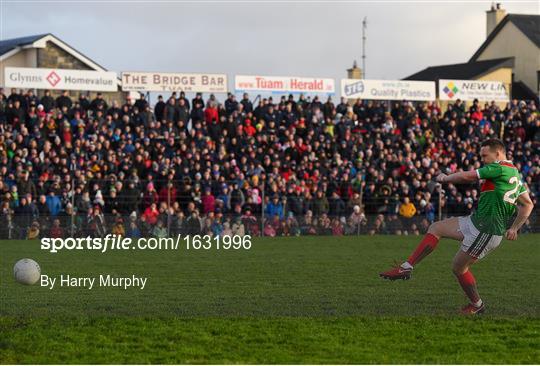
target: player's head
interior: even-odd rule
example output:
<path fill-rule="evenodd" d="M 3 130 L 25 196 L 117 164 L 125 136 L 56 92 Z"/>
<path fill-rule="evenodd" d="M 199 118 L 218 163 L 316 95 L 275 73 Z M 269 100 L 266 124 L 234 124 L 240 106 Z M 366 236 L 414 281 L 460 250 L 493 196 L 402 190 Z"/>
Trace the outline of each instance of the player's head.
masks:
<path fill-rule="evenodd" d="M 506 159 L 506 149 L 504 144 L 501 140 L 497 139 L 491 139 L 484 141 L 481 145 L 481 149 L 480 153 L 483 164 L 490 164 L 494 162 Z"/>

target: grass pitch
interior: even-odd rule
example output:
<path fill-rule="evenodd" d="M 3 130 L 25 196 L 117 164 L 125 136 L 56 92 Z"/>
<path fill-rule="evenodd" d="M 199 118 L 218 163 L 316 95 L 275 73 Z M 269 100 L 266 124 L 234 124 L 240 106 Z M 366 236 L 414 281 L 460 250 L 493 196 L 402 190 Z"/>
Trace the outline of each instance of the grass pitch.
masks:
<path fill-rule="evenodd" d="M 435 252 L 416 268 L 412 280 L 391 282 L 380 279 L 377 274 L 391 265 L 393 259 L 405 258 L 420 240 L 411 236 L 254 238 L 251 250 L 204 250 L 95 252 L 85 251 L 64 251 L 54 254 L 39 250 L 39 242 L 0 241 L 0 363 L 540 363 L 540 281 L 536 273 L 540 259 L 540 235 L 527 235 L 514 242 L 506 241 L 472 269 L 488 311 L 482 318 L 463 318 L 456 313 L 466 300 L 451 272 L 451 260 L 458 248 L 458 242 L 443 240 Z M 101 274 L 147 276 L 145 290 L 96 287 L 92 289 L 54 287 L 52 291 L 37 285 L 28 287 L 15 283 L 12 277 L 13 263 L 24 257 L 35 258 L 46 275 L 97 276 Z"/>

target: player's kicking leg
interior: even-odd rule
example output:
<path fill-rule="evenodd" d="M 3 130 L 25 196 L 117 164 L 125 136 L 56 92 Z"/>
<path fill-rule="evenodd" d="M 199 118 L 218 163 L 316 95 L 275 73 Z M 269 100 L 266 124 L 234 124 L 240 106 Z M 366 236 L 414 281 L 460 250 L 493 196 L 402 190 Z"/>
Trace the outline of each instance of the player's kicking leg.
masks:
<path fill-rule="evenodd" d="M 409 257 L 407 261 L 385 272 L 380 273 L 380 276 L 386 279 L 393 280 L 401 279 L 405 280 L 411 278 L 413 267 L 434 250 L 439 242 L 440 238 L 449 238 L 461 241 L 465 238 L 464 237 L 460 230 L 459 218 L 456 217 L 451 218 L 436 222 L 430 225 L 427 233 L 415 250 Z"/>
<path fill-rule="evenodd" d="M 484 305 L 479 295 L 474 277 L 470 270 L 470 266 L 480 259 L 481 259 L 500 244 L 502 236 L 479 232 L 474 226 L 471 221 L 470 216 L 465 217 L 453 218 L 445 220 L 432 224 L 426 235 L 413 253 L 406 262 L 386 272 L 381 273 L 380 276 L 391 280 L 400 279 L 406 279 L 410 278 L 414 265 L 424 258 L 434 250 L 438 242 L 441 237 L 451 238 L 462 242 L 461 247 L 454 259 L 452 268 L 463 290 L 471 302 L 461 310 L 462 314 L 472 315 L 484 312 Z"/>

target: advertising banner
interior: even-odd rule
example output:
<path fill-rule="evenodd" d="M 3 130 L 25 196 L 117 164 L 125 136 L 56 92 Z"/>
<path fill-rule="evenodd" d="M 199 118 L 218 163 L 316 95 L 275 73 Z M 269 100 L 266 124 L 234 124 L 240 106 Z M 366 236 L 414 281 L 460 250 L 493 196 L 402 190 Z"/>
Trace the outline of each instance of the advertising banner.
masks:
<path fill-rule="evenodd" d="M 466 101 L 471 101 L 475 99 L 483 101 L 509 101 L 509 94 L 505 87 L 504 83 L 495 81 L 467 80 L 455 80 L 439 79 L 439 98 L 442 100 L 455 100 L 460 99 Z"/>
<path fill-rule="evenodd" d="M 288 77 L 270 76 L 258 76 L 236 75 L 235 78 L 235 89 L 237 92 L 246 91 L 272 92 L 295 93 L 326 93 L 331 94 L 335 93 L 335 84 L 333 79 L 323 78 Z"/>
<path fill-rule="evenodd" d="M 4 71 L 5 87 L 36 89 L 69 90 L 96 91 L 118 91 L 118 80 L 115 72 L 107 72 L 80 70 L 60 69 L 35 68 L 6 67 Z"/>
<path fill-rule="evenodd" d="M 122 72 L 122 91 L 172 91 L 226 93 L 227 91 L 227 76 L 224 74 L 208 74 L 186 73 L 140 72 Z"/>
<path fill-rule="evenodd" d="M 386 80 L 372 80 L 350 79 L 341 79 L 341 96 L 350 99 L 356 99 L 393 100 L 428 101 L 436 100 L 435 86 L 435 82 L 429 81 Z"/>

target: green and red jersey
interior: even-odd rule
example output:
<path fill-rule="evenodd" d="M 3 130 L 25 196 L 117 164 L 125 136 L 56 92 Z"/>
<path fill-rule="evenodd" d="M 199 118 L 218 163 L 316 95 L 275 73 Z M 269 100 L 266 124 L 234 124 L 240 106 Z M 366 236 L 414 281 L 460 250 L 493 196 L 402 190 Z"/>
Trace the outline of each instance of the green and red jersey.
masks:
<path fill-rule="evenodd" d="M 472 215 L 471 219 L 476 228 L 481 232 L 496 235 L 503 235 L 516 211 L 516 203 L 519 196 L 527 191 L 523 183 L 519 172 L 512 162 L 508 161 L 500 161 L 486 165 L 476 170 L 478 177 L 484 181 L 481 187 L 481 191 L 477 209 Z"/>

